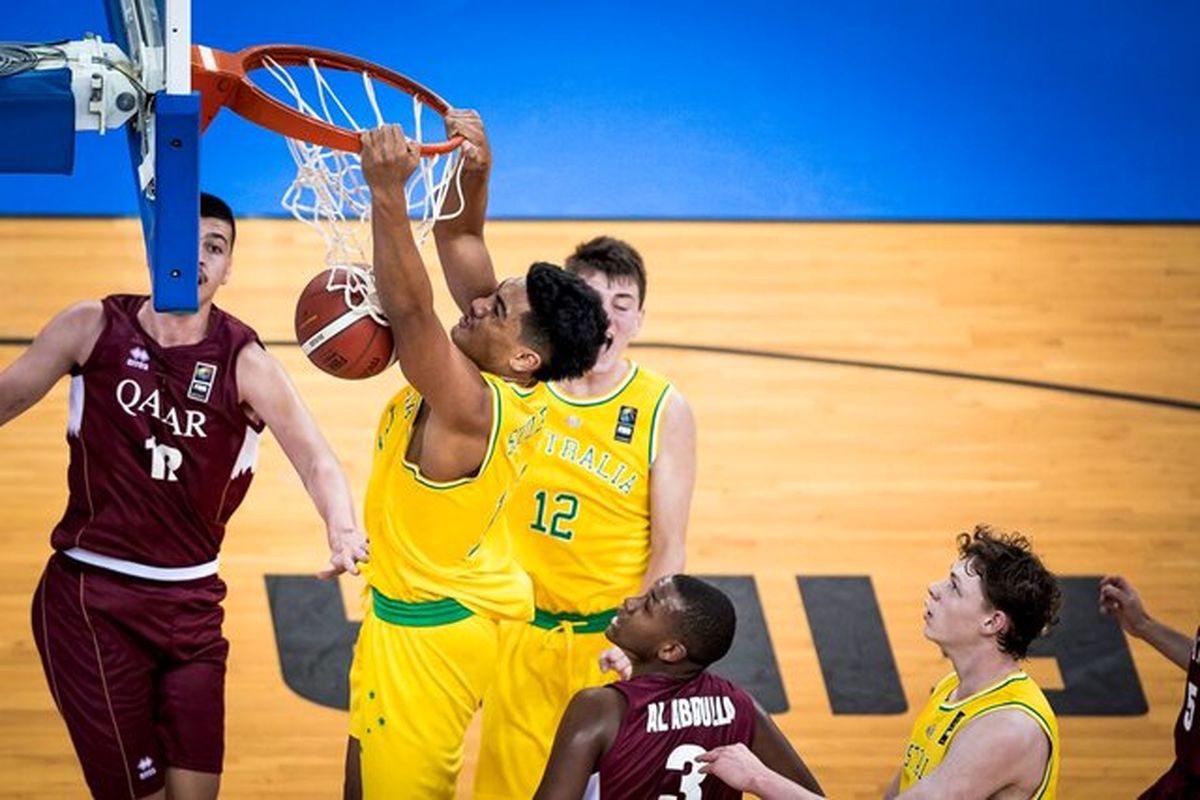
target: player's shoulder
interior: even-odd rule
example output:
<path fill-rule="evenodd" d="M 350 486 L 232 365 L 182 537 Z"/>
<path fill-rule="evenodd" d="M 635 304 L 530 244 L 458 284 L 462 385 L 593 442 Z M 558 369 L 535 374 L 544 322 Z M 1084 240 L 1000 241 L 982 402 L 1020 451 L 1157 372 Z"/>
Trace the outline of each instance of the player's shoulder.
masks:
<path fill-rule="evenodd" d="M 567 713 L 580 723 L 587 721 L 605 725 L 618 723 L 623 717 L 628 704 L 625 694 L 618 690 L 616 683 L 602 686 L 585 688 L 579 691 L 574 695 L 568 705 Z"/>
<path fill-rule="evenodd" d="M 254 328 L 231 313 L 213 304 L 212 313 L 219 320 L 220 324 L 227 326 L 234 335 L 236 339 L 246 339 L 258 342 L 260 338 Z"/>

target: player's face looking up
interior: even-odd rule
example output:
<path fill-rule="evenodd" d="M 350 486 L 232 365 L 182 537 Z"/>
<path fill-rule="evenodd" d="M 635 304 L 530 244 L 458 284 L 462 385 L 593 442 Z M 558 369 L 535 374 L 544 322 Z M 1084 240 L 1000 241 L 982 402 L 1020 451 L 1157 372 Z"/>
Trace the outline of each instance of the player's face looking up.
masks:
<path fill-rule="evenodd" d="M 626 599 L 619 607 L 617 614 L 606 630 L 607 638 L 620 647 L 635 661 L 649 661 L 667 651 L 680 648 L 677 627 L 677 615 L 681 608 L 681 600 L 669 576 L 659 579 L 646 594 Z"/>
<path fill-rule="evenodd" d="M 925 637 L 943 646 L 967 642 L 976 639 L 987 626 L 998 624 L 994 619 L 999 613 L 988 604 L 984 596 L 980 577 L 967 560 L 961 559 L 954 562 L 947 577 L 929 585 L 925 616 Z"/>
<path fill-rule="evenodd" d="M 480 368 L 491 373 L 507 377 L 532 373 L 541 362 L 540 355 L 522 341 L 522 320 L 530 309 L 524 278 L 512 278 L 503 282 L 493 294 L 475 299 L 451 331 L 453 343 Z"/>
<path fill-rule="evenodd" d="M 200 234 L 198 270 L 199 301 L 201 305 L 212 300 L 218 287 L 226 283 L 229 277 L 232 258 L 232 246 L 233 230 L 228 222 L 219 218 L 204 217 L 200 219 Z"/>
<path fill-rule="evenodd" d="M 633 278 L 624 276 L 612 277 L 595 270 L 583 270 L 578 273 L 582 279 L 598 292 L 609 320 L 608 333 L 612 340 L 609 346 L 601 350 L 594 370 L 604 371 L 623 356 L 630 341 L 640 332 L 644 318 L 639 288 Z"/>

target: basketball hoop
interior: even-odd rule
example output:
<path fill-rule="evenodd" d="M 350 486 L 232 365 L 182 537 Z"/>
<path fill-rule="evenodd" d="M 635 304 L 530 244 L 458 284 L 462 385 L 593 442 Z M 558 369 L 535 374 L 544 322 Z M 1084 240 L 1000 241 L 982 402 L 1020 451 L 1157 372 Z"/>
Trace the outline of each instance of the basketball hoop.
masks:
<path fill-rule="evenodd" d="M 223 107 L 284 136 L 298 172 L 280 200 L 284 208 L 319 232 L 326 244 L 326 263 L 331 269 L 329 291 L 344 290 L 348 305 L 370 297 L 369 312 L 379 323 L 387 324 L 376 298 L 370 266 L 370 191 L 361 173 L 361 131 L 406 117 L 408 113 L 381 102 L 381 95 L 402 95 L 410 101 L 411 119 L 402 122 L 406 135 L 421 145 L 419 164 L 404 189 L 418 247 L 424 243 L 436 222 L 462 213 L 464 201 L 459 180 L 461 136 L 442 141 L 425 141 L 422 113 L 426 107 L 443 117 L 451 106 L 429 89 L 401 74 L 356 57 L 322 49 L 291 45 L 262 45 L 230 53 L 199 45 L 192 50 L 192 81 L 202 95 L 201 128 L 205 128 Z M 248 76 L 255 71 L 271 75 L 274 94 Z M 449 211 L 444 207 L 453 184 L 458 200 Z"/>

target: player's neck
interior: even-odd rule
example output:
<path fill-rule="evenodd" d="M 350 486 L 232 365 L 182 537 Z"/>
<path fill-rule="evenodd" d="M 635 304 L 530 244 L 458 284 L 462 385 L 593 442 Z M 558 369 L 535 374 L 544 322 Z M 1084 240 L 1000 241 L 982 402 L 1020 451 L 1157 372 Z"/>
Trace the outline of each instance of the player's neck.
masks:
<path fill-rule="evenodd" d="M 704 671 L 704 668 L 690 663 L 682 664 L 668 664 L 661 662 L 634 662 L 631 668 L 631 678 L 654 674 L 668 676 L 683 681 L 691 680 Z"/>
<path fill-rule="evenodd" d="M 203 303 L 195 314 L 178 314 L 160 313 L 153 310 L 152 301 L 148 299 L 137 312 L 138 322 L 160 347 L 171 347 L 195 344 L 203 340 L 207 332 L 209 318 L 212 306 L 210 302 Z"/>
<path fill-rule="evenodd" d="M 949 654 L 959 680 L 959 686 L 956 692 L 957 699 L 961 700 L 998 683 L 1006 677 L 1020 669 L 1020 662 L 1011 656 L 992 647 L 976 649 L 968 652 Z"/>
<path fill-rule="evenodd" d="M 607 393 L 618 386 L 627 376 L 632 367 L 632 363 L 622 353 L 621 357 L 613 360 L 611 364 L 603 368 L 595 368 L 579 378 L 555 382 L 554 386 L 559 392 L 574 398 L 586 398 L 599 396 Z"/>

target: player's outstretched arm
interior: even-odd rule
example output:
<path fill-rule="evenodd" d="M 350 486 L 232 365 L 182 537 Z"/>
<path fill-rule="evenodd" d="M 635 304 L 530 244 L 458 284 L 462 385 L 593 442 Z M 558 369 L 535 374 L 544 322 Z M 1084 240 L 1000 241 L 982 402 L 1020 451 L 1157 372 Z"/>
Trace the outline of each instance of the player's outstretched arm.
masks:
<path fill-rule="evenodd" d="M 964 800 L 985 800 L 1007 789 L 1021 796 L 1037 796 L 1051 752 L 1049 740 L 1036 722 L 1022 711 L 1004 709 L 976 718 L 958 733 L 944 759 L 937 768 L 898 796 L 902 800 L 932 800 L 936 798 L 960 798 Z"/>
<path fill-rule="evenodd" d="M 452 218 L 438 221 L 434 229 L 435 242 L 449 290 L 460 310 L 467 311 L 472 300 L 493 293 L 497 285 L 493 264 L 484 239 L 484 229 L 488 200 L 488 189 L 491 166 L 491 151 L 481 118 L 476 111 L 454 109 L 446 115 L 447 136 L 462 136 L 465 140 L 460 150 L 463 163 L 460 179 L 462 190 L 462 211 Z"/>
<path fill-rule="evenodd" d="M 658 454 L 650 468 L 650 554 L 641 590 L 646 593 L 660 577 L 685 572 L 686 535 L 696 476 L 696 428 L 692 410 L 682 395 L 672 389 L 660 425 Z"/>
<path fill-rule="evenodd" d="M 330 555 L 328 564 L 317 573 L 320 578 L 331 578 L 345 571 L 358 575 L 357 563 L 369 560 L 366 537 L 356 523 L 353 498 L 340 464 L 280 363 L 255 342 L 243 348 L 239 354 L 236 366 L 239 393 L 243 403 L 267 425 L 292 464 L 325 524 Z"/>
<path fill-rule="evenodd" d="M 377 293 L 395 336 L 398 361 L 404 374 L 439 417 L 440 423 L 454 432 L 486 439 L 491 425 L 491 393 L 477 368 L 454 345 L 434 310 L 432 286 L 411 231 L 403 185 L 418 163 L 420 146 L 406 138 L 398 125 L 389 125 L 363 133 L 362 170 L 372 194 L 373 263 Z"/>
<path fill-rule="evenodd" d="M 0 426 L 18 416 L 42 398 L 57 381 L 77 364 L 84 364 L 104 327 L 104 312 L 100 301 L 85 301 L 68 307 L 51 319 L 35 338 L 30 347 L 0 374 Z"/>
<path fill-rule="evenodd" d="M 1099 600 L 1101 613 L 1115 617 L 1126 632 L 1145 641 L 1182 669 L 1188 670 L 1193 641 L 1182 633 L 1151 617 L 1145 608 L 1136 588 L 1120 575 L 1103 577 L 1100 583 Z"/>
<path fill-rule="evenodd" d="M 625 702 L 621 694 L 612 688 L 600 687 L 580 691 L 571 700 L 558 727 L 550 755 L 534 800 L 579 800 L 584 794 L 589 778 L 615 737 L 625 710 Z"/>
<path fill-rule="evenodd" d="M 697 760 L 703 763 L 700 772 L 713 775 L 732 788 L 744 792 L 749 792 L 764 800 L 815 800 L 821 796 L 813 793 L 770 769 L 748 748 L 742 742 L 713 749 L 699 756 Z"/>

